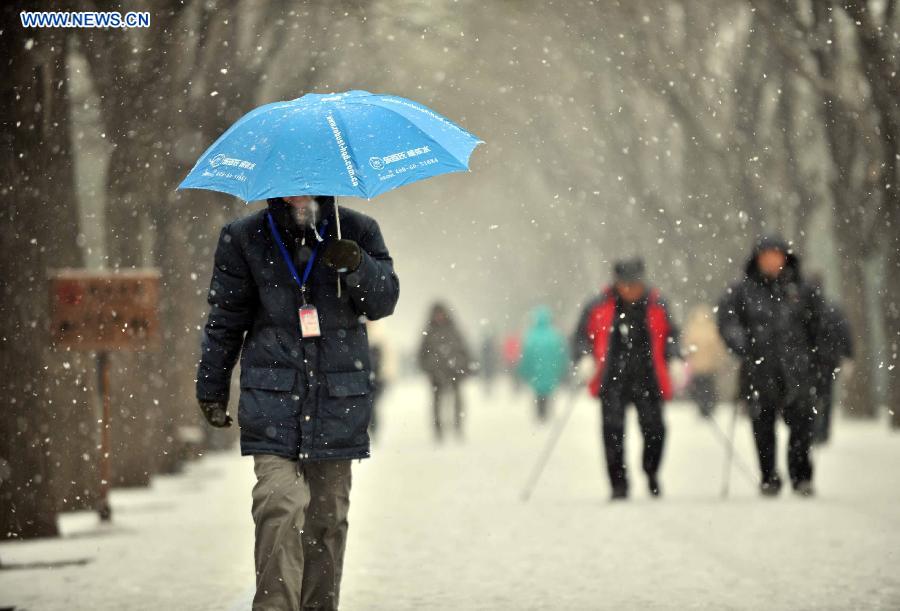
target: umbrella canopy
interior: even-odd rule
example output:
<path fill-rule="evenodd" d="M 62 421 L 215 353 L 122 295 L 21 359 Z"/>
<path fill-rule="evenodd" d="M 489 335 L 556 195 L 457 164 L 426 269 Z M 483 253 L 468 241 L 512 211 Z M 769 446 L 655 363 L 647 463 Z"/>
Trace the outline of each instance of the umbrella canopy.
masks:
<path fill-rule="evenodd" d="M 442 174 L 467 170 L 470 154 L 481 140 L 425 106 L 401 97 L 357 91 L 340 94 L 308 94 L 298 99 L 261 106 L 238 120 L 204 153 L 178 188 L 206 189 L 232 194 L 248 202 L 273 197 L 296 195 L 328 195 L 370 198 L 407 184 Z"/>

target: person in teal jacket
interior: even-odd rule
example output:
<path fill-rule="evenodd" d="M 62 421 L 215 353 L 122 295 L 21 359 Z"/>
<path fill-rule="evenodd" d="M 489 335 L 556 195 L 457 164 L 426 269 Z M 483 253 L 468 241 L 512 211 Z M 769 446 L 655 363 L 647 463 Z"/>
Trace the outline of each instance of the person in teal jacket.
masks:
<path fill-rule="evenodd" d="M 568 371 L 569 363 L 564 336 L 552 325 L 552 315 L 548 307 L 539 307 L 533 313 L 533 324 L 524 335 L 521 359 L 518 366 L 518 374 L 532 389 L 536 396 L 537 417 L 541 421 L 545 421 L 549 414 L 549 399 Z"/>

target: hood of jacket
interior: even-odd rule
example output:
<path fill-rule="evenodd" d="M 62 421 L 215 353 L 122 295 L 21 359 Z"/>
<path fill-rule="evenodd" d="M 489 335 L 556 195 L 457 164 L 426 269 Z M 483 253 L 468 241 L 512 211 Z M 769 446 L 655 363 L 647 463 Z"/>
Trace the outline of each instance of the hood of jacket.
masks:
<path fill-rule="evenodd" d="M 758 266 L 757 259 L 760 253 L 766 250 L 778 249 L 786 255 L 785 268 L 780 278 L 791 280 L 800 278 L 800 258 L 793 249 L 789 242 L 779 235 L 775 234 L 769 234 L 761 237 L 756 241 L 745 266 L 746 277 L 759 281 L 764 280 L 763 275 Z"/>
<path fill-rule="evenodd" d="M 534 309 L 531 315 L 533 328 L 542 328 L 549 327 L 552 322 L 552 314 L 550 309 L 545 306 L 541 306 Z"/>

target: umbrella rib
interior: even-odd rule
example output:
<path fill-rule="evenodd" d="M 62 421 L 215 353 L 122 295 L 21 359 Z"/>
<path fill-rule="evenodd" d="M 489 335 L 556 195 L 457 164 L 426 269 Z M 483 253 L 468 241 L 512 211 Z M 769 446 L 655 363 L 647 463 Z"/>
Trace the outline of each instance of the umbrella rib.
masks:
<path fill-rule="evenodd" d="M 268 167 L 271 160 L 273 154 L 277 147 L 276 146 L 277 142 L 273 139 L 282 137 L 282 133 L 278 131 L 275 131 L 276 136 L 272 139 L 271 143 L 265 157 L 264 162 L 264 166 Z M 282 115 L 281 119 L 285 119 L 286 115 Z M 290 195 L 296 195 L 294 194 L 287 194 Z"/>
<path fill-rule="evenodd" d="M 359 168 L 355 162 L 356 155 L 351 140 L 348 130 L 346 129 L 347 123 L 340 114 L 340 107 L 336 105 L 331 110 L 331 114 L 335 117 L 336 125 L 339 118 L 340 122 L 338 126 L 343 136 L 344 143 L 347 148 L 349 157 L 349 161 L 353 166 L 358 185 L 358 189 L 361 196 L 371 200 L 367 188 L 364 184 L 364 180 Z M 334 145 L 338 146 L 336 140 Z M 339 230 L 339 222 L 338 224 L 338 232 Z M 337 152 L 340 156 L 340 151 Z"/>
<path fill-rule="evenodd" d="M 433 113 L 431 119 L 446 125 L 450 129 L 457 131 L 460 135 L 470 137 L 473 141 L 473 145 L 467 156 L 470 156 L 478 144 L 485 143 L 481 139 L 434 111 L 426 107 L 420 110 L 414 105 L 385 102 L 379 99 L 374 101 L 354 100 L 349 103 L 372 106 L 393 113 L 406 120 L 421 132 L 428 135 L 427 125 L 422 125 L 423 117 L 408 111 L 402 111 L 397 105 L 405 109 L 418 110 L 423 115 L 427 116 L 426 112 Z M 440 147 L 452 157 L 457 158 L 457 156 L 451 153 L 442 143 Z M 438 142 L 431 136 L 427 136 L 433 141 Z"/>

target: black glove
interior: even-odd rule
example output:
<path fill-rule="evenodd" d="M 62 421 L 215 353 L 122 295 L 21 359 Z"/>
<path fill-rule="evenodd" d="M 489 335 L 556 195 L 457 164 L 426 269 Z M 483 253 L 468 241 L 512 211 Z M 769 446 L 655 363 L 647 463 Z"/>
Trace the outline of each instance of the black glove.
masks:
<path fill-rule="evenodd" d="M 340 240 L 333 240 L 328 243 L 322 255 L 323 262 L 330 268 L 340 272 L 354 272 L 361 264 L 362 256 L 360 248 L 356 242 L 351 240 L 342 239 Z"/>
<path fill-rule="evenodd" d="M 199 404 L 202 412 L 205 418 L 210 425 L 217 428 L 230 427 L 232 423 L 232 419 L 227 413 L 227 404 L 222 402 L 214 402 L 200 401 Z"/>

